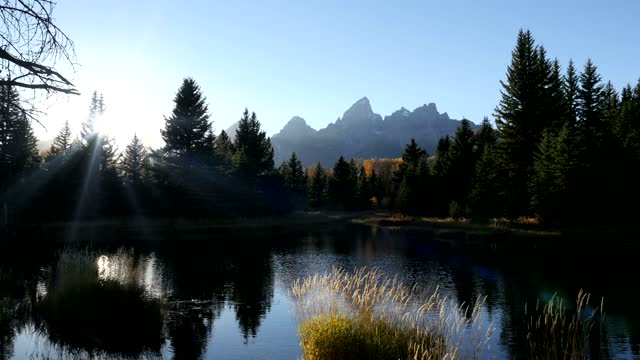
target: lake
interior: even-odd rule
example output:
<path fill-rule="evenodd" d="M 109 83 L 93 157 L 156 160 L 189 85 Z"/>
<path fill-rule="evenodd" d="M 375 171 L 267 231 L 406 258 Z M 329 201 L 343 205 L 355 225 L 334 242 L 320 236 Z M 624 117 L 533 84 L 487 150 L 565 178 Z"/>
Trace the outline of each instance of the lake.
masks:
<path fill-rule="evenodd" d="M 291 232 L 279 228 L 223 229 L 163 225 L 126 228 L 105 225 L 76 228 L 44 228 L 2 237 L 0 246 L 0 359 L 93 358 L 262 359 L 295 359 L 301 357 L 291 286 L 295 279 L 329 271 L 336 267 L 352 270 L 363 266 L 376 267 L 409 283 L 438 285 L 444 294 L 460 303 L 472 304 L 484 297 L 481 316 L 495 327 L 486 358 L 527 358 L 525 305 L 548 300 L 555 294 L 572 306 L 580 288 L 589 291 L 594 309 L 604 296 L 605 317 L 602 327 L 592 330 L 602 335 L 602 345 L 594 345 L 593 358 L 637 359 L 640 355 L 640 311 L 633 293 L 639 268 L 637 247 L 618 245 L 614 251 L 601 249 L 606 243 L 574 242 L 567 246 L 540 244 L 531 239 L 514 238 L 512 242 L 479 245 L 456 241 L 442 241 L 427 231 L 394 230 L 363 225 L 348 224 Z M 162 307 L 162 322 L 136 320 L 139 312 L 118 307 L 135 306 L 117 297 L 103 299 L 109 292 L 102 288 L 96 290 L 99 297 L 86 297 L 81 288 L 62 291 L 63 284 L 73 284 L 71 275 L 60 276 L 63 254 L 79 251 L 98 271 L 81 272 L 73 276 L 120 280 L 125 278 L 141 287 L 147 299 L 168 299 Z M 73 327 L 76 321 L 92 328 L 94 333 L 109 334 L 107 338 L 84 334 Z M 46 312 L 71 311 L 60 319 Z M 82 320 L 98 318 L 100 323 L 86 325 Z M 80 302 L 69 309 L 74 299 L 94 299 Z M 114 315 L 98 317 L 102 312 Z M 130 334 L 118 339 L 118 334 Z"/>

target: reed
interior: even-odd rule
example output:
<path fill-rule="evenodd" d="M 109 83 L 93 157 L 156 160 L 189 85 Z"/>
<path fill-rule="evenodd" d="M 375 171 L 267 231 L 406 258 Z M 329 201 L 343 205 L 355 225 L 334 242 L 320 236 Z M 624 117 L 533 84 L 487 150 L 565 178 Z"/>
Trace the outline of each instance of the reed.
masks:
<path fill-rule="evenodd" d="M 568 360 L 589 359 L 591 351 L 597 351 L 601 349 L 591 349 L 589 345 L 594 325 L 603 321 L 603 305 L 602 300 L 599 308 L 592 309 L 589 305 L 590 295 L 581 290 L 577 297 L 574 311 L 569 311 L 563 300 L 555 295 L 542 306 L 538 302 L 533 312 L 528 314 L 528 342 L 531 359 L 563 359 Z"/>
<path fill-rule="evenodd" d="M 479 298 L 473 307 L 458 304 L 444 296 L 438 288 L 405 285 L 395 277 L 390 277 L 377 269 L 360 268 L 351 273 L 338 268 L 325 275 L 316 275 L 294 281 L 292 292 L 296 300 L 296 311 L 303 355 L 305 360 L 366 358 L 371 359 L 468 359 L 479 358 L 486 348 L 494 327 L 481 320 L 480 313 L 483 301 Z"/>

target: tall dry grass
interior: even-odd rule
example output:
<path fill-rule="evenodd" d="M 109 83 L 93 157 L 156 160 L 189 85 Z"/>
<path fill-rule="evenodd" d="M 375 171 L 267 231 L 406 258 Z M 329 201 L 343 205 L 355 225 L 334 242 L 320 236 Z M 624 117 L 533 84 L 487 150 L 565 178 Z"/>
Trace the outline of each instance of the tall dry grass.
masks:
<path fill-rule="evenodd" d="M 602 323 L 604 316 L 602 299 L 599 308 L 589 309 L 590 295 L 581 290 L 577 297 L 574 311 L 569 311 L 563 300 L 555 295 L 542 306 L 538 303 L 531 314 L 527 314 L 528 322 L 528 342 L 531 359 L 561 359 L 568 360 L 589 359 L 592 351 L 597 351 L 601 349 L 590 349 L 590 338 L 595 323 Z"/>
<path fill-rule="evenodd" d="M 423 288 L 416 285 L 409 287 L 394 277 L 390 277 L 377 269 L 361 268 L 352 273 L 337 268 L 325 275 L 315 275 L 294 282 L 292 291 L 296 299 L 296 311 L 303 355 L 305 360 L 362 358 L 371 359 L 469 359 L 479 358 L 485 350 L 493 330 L 492 325 L 483 322 L 480 316 L 482 304 L 481 299 L 472 307 L 461 305 L 443 295 L 438 288 Z"/>

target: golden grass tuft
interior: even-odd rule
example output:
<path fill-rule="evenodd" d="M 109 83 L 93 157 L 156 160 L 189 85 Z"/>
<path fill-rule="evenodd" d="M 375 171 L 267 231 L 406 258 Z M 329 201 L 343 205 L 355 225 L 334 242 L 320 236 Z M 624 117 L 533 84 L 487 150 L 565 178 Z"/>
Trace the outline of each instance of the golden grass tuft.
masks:
<path fill-rule="evenodd" d="M 437 288 L 432 289 L 406 286 L 396 278 L 389 277 L 377 269 L 360 268 L 352 274 L 338 268 L 325 275 L 315 275 L 294 282 L 293 293 L 297 300 L 296 306 L 303 356 L 305 360 L 366 358 L 371 359 L 467 359 L 478 358 L 484 351 L 493 330 L 491 324 L 483 324 L 480 318 L 481 301 L 477 301 L 474 307 L 461 306 L 443 296 Z"/>
<path fill-rule="evenodd" d="M 537 302 L 534 312 L 528 316 L 528 342 L 531 359 L 560 359 L 571 360 L 586 359 L 590 357 L 589 340 L 593 326 L 596 322 L 595 317 L 598 313 L 598 308 L 588 311 L 590 296 L 581 290 L 577 297 L 575 311 L 569 313 L 563 301 L 555 295 L 541 308 Z M 599 308 L 600 322 L 603 322 L 602 301 Z"/>

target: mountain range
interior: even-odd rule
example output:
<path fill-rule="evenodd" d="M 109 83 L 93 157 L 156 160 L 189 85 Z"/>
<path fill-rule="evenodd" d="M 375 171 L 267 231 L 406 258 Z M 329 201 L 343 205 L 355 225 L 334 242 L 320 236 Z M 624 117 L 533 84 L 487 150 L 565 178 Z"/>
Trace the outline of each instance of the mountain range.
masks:
<path fill-rule="evenodd" d="M 445 135 L 452 135 L 460 124 L 458 120 L 450 119 L 447 113 L 439 113 L 434 103 L 426 104 L 410 111 L 403 107 L 384 118 L 380 115 L 373 112 L 368 97 L 363 97 L 351 106 L 342 116 L 325 128 L 316 130 L 309 126 L 303 118 L 295 116 L 276 134 L 270 138 L 274 149 L 274 158 L 276 166 L 290 157 L 293 151 L 306 167 L 319 162 L 326 167 L 332 167 L 340 156 L 347 158 L 395 158 L 401 156 L 405 146 L 412 138 L 431 155 L 435 153 L 438 140 Z M 227 130 L 228 134 L 235 134 L 236 123 Z"/>

